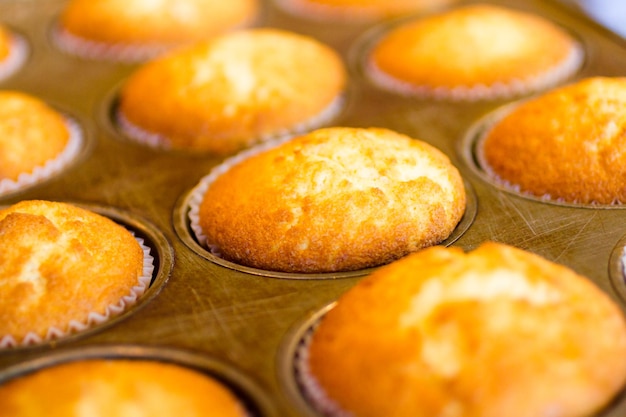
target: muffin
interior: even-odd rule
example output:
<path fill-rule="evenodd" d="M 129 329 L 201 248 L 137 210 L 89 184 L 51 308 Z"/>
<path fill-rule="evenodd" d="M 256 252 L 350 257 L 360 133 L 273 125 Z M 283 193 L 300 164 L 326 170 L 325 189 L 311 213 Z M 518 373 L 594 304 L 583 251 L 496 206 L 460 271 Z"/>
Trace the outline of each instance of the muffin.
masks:
<path fill-rule="evenodd" d="M 246 266 L 272 271 L 306 273 L 321 273 L 358 270 L 387 263 L 419 249 L 441 242 L 451 234 L 464 213 L 466 200 L 464 185 L 460 174 L 444 153 L 425 143 L 387 129 L 334 127 L 317 130 L 245 159 L 227 168 L 203 189 L 198 211 L 198 221 L 201 239 L 224 259 Z"/>
<path fill-rule="evenodd" d="M 10 53 L 12 40 L 10 34 L 6 28 L 2 25 L 0 25 L 0 63 L 6 60 Z"/>
<path fill-rule="evenodd" d="M 466 255 L 460 248 L 433 247 L 409 256 L 378 270 L 348 291 L 326 315 L 312 335 L 305 360 L 305 378 L 314 398 L 334 415 L 350 415 L 355 417 L 478 416 L 590 416 L 608 404 L 626 380 L 626 324 L 621 311 L 611 299 L 588 280 L 567 268 L 525 251 L 502 244 L 488 242 Z"/>
<path fill-rule="evenodd" d="M 592 77 L 551 91 L 516 106 L 488 129 L 478 146 L 479 160 L 485 170 L 495 181 L 522 193 L 555 201 L 588 204 L 616 204 L 626 202 L 626 169 L 622 166 L 626 158 L 626 139 L 622 133 L 626 126 L 626 78 Z"/>
<path fill-rule="evenodd" d="M 342 60 L 335 51 L 314 39 L 286 31 L 270 29 L 254 29 L 228 34 L 176 52 L 146 64 L 135 72 L 125 83 L 119 95 L 119 116 L 121 125 L 131 137 L 144 142 L 173 149 L 210 152 L 220 155 L 225 155 L 272 137 L 303 130 L 322 123 L 334 115 L 340 102 L 346 79 L 346 73 Z"/>
<path fill-rule="evenodd" d="M 26 58 L 26 45 L 24 41 L 7 28 L 7 27 L 0 23 L 0 81 L 14 73 L 22 64 Z"/>
<path fill-rule="evenodd" d="M 569 33 L 539 16 L 495 6 L 478 4 L 462 7 L 421 19 L 413 19 L 396 27 L 381 35 L 364 59 L 367 71 L 372 81 L 380 87 L 397 93 L 432 98 L 459 100 L 470 100 L 503 98 L 547 88 L 565 79 L 577 70 L 582 63 L 582 49 Z"/>
<path fill-rule="evenodd" d="M 326 21 L 369 21 L 386 18 L 395 17 L 406 14 L 421 12 L 457 3 L 459 0 L 276 0 L 279 6 L 291 13 L 310 19 Z"/>
<path fill-rule="evenodd" d="M 59 364 L 12 380 L 0 386 L 0 400 L 3 415 L 15 417 L 50 416 L 76 417 L 90 415 L 102 415 L 123 417 L 140 416 L 154 417 L 179 415 L 187 417 L 202 416 L 227 417 L 247 417 L 243 405 L 225 385 L 211 377 L 194 370 L 173 364 L 148 360 L 102 359 L 91 359 Z"/>
<path fill-rule="evenodd" d="M 58 171 L 70 161 L 77 153 L 81 138 L 77 127 L 67 118 L 38 98 L 21 92 L 0 90 L 0 196 L 5 192 L 12 191 L 45 178 Z"/>
<path fill-rule="evenodd" d="M 49 339 L 88 327 L 118 313 L 137 299 L 149 284 L 151 276 L 144 277 L 144 250 L 130 232 L 106 217 L 66 203 L 33 200 L 19 202 L 0 211 L 0 347 L 28 344 Z"/>
<path fill-rule="evenodd" d="M 65 6 L 59 18 L 57 36 L 60 46 L 67 51 L 96 58 L 125 59 L 146 59 L 169 49 L 215 36 L 234 29 L 249 25 L 255 20 L 259 11 L 259 0 L 150 0 L 70 0 Z"/>

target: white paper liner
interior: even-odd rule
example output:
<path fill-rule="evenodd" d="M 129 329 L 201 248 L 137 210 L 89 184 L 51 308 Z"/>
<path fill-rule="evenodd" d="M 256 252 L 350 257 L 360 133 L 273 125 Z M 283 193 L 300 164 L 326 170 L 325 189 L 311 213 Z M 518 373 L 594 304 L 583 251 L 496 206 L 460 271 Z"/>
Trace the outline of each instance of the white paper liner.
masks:
<path fill-rule="evenodd" d="M 56 45 L 63 51 L 67 53 L 89 59 L 115 61 L 125 63 L 135 63 L 145 61 L 153 58 L 179 45 L 165 44 L 112 44 L 90 40 L 75 35 L 61 28 L 57 27 L 53 32 L 53 39 Z"/>
<path fill-rule="evenodd" d="M 144 240 L 135 236 L 135 238 L 142 248 L 144 254 L 143 259 L 143 269 L 136 285 L 132 287 L 129 294 L 121 298 L 118 302 L 107 307 L 104 313 L 91 312 L 84 321 L 74 320 L 70 321 L 66 330 L 55 327 L 49 328 L 45 338 L 33 332 L 28 332 L 20 343 L 11 335 L 6 335 L 0 338 L 0 349 L 23 347 L 40 344 L 49 341 L 62 338 L 73 333 L 80 332 L 99 324 L 106 322 L 107 320 L 120 314 L 135 304 L 138 300 L 145 292 L 150 285 L 153 277 L 154 267 L 154 258 L 150 253 L 150 248 L 144 244 Z"/>
<path fill-rule="evenodd" d="M 57 25 L 52 32 L 52 36 L 55 43 L 61 50 L 67 53 L 88 59 L 112 61 L 131 64 L 143 62 L 154 58 L 176 48 L 195 42 L 196 41 L 169 43 L 110 43 L 84 38 L 71 33 L 61 26 Z M 251 18 L 224 30 L 223 32 L 233 31 L 251 26 L 255 19 Z"/>
<path fill-rule="evenodd" d="M 32 172 L 20 174 L 17 180 L 5 178 L 0 180 L 0 196 L 26 188 L 49 178 L 63 169 L 76 157 L 82 148 L 83 140 L 83 132 L 77 123 L 69 117 L 65 117 L 66 126 L 69 134 L 68 142 L 64 150 L 55 158 L 48 161 L 42 166 L 35 167 Z"/>
<path fill-rule="evenodd" d="M 458 86 L 453 88 L 416 85 L 396 78 L 386 73 L 375 64 L 372 59 L 367 59 L 365 70 L 371 81 L 380 88 L 405 96 L 410 96 L 440 100 L 465 101 L 472 101 L 502 99 L 506 99 L 546 89 L 563 81 L 572 75 L 581 67 L 584 60 L 583 48 L 579 45 L 575 44 L 567 57 L 559 65 L 531 78 L 514 80 L 504 83 L 499 82 L 491 85 L 480 84 L 469 86 Z"/>
<path fill-rule="evenodd" d="M 626 248 L 625 246 L 622 250 L 621 262 L 622 270 L 622 281 L 623 283 L 626 279 Z"/>
<path fill-rule="evenodd" d="M 282 138 L 293 135 L 303 133 L 307 131 L 323 125 L 333 119 L 343 107 L 345 99 L 344 95 L 340 94 L 324 109 L 318 114 L 305 121 L 290 128 L 284 128 L 276 131 L 270 134 L 262 134 L 255 138 L 250 138 L 250 146 L 255 144 Z M 116 122 L 124 133 L 131 139 L 143 144 L 156 148 L 167 149 L 172 149 L 173 147 L 170 140 L 165 135 L 147 131 L 128 120 L 119 109 L 115 113 Z"/>
<path fill-rule="evenodd" d="M 479 137 L 475 138 L 473 147 L 475 156 L 479 169 L 481 169 L 492 184 L 497 185 L 509 191 L 524 197 L 535 199 L 543 202 L 579 206 L 619 206 L 623 204 L 619 199 L 615 198 L 610 204 L 600 203 L 594 200 L 590 202 L 582 202 L 577 199 L 571 200 L 567 200 L 561 197 L 554 198 L 551 194 L 547 193 L 541 195 L 528 191 L 522 190 L 519 184 L 515 184 L 503 178 L 496 173 L 488 162 L 484 152 L 484 143 L 492 127 L 509 113 L 514 110 L 516 106 L 512 106 L 502 111 L 490 119 L 485 121 L 485 128 Z"/>
<path fill-rule="evenodd" d="M 314 333 L 320 321 L 318 319 L 307 331 L 303 336 L 294 354 L 293 364 L 296 381 L 301 390 L 303 396 L 312 407 L 326 417 L 353 417 L 353 413 L 344 410 L 328 396 L 315 378 L 311 373 L 309 365 L 309 347 Z"/>
<path fill-rule="evenodd" d="M 200 179 L 199 183 L 191 190 L 188 200 L 188 214 L 189 224 L 198 243 L 209 250 L 214 256 L 221 257 L 219 248 L 207 241 L 207 237 L 200 225 L 199 207 L 203 200 L 205 194 L 211 184 L 221 175 L 226 172 L 235 165 L 252 156 L 276 147 L 292 139 L 295 136 L 285 136 L 283 137 L 268 141 L 247 149 L 231 157 L 226 159 L 220 164 L 214 167 L 207 175 Z"/>
<path fill-rule="evenodd" d="M 9 54 L 4 60 L 0 61 L 0 81 L 12 75 L 23 65 L 27 58 L 28 54 L 28 44 L 23 38 L 17 35 L 11 33 L 11 44 Z"/>

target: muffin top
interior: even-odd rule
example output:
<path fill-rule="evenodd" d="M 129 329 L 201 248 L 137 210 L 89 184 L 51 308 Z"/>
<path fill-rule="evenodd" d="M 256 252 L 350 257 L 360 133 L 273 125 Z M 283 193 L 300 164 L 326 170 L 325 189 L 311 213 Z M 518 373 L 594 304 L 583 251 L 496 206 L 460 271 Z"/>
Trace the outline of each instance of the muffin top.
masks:
<path fill-rule="evenodd" d="M 582 53 L 580 47 L 568 33 L 551 22 L 535 15 L 496 6 L 479 4 L 462 7 L 428 17 L 412 20 L 397 27 L 382 35 L 371 50 L 368 61 L 372 79 L 383 87 L 403 93 L 446 98 L 469 99 L 493 98 L 532 91 L 551 85 L 569 75 L 581 65 Z"/>
<path fill-rule="evenodd" d="M 459 248 L 428 248 L 377 270 L 342 296 L 314 331 L 309 349 L 310 376 L 335 405 L 357 417 L 389 416 L 393 417 L 438 416 L 588 416 L 605 406 L 623 385 L 626 378 L 626 323 L 619 307 L 590 281 L 567 268 L 525 251 L 489 241 L 467 254 Z"/>
<path fill-rule="evenodd" d="M 50 416 L 76 417 L 90 415 L 103 415 L 121 417 L 149 416 L 154 417 L 179 415 L 187 417 L 243 417 L 247 416 L 241 403 L 228 388 L 214 378 L 194 370 L 173 364 L 148 360 L 92 359 L 59 364 L 12 380 L 0 386 L 0 401 L 2 412 L 13 417 Z"/>
<path fill-rule="evenodd" d="M 277 147 L 250 157 L 232 166 L 209 185 L 199 209 L 200 224 L 209 245 L 215 246 L 224 258 L 243 265 L 274 271 L 316 273 L 356 270 L 384 264 L 421 248 L 441 242 L 451 234 L 465 211 L 465 190 L 460 174 L 445 155 L 428 144 L 390 130 L 335 127 L 317 130 L 289 141 Z"/>
<path fill-rule="evenodd" d="M 20 341 L 31 331 L 44 339 L 52 326 L 66 332 L 71 320 L 87 323 L 91 312 L 104 314 L 109 306 L 118 303 L 123 296 L 130 295 L 132 287 L 136 286 L 143 271 L 143 250 L 129 231 L 105 217 L 90 211 L 65 203 L 45 201 L 22 201 L 0 211 L 0 337 L 11 336 Z"/>
<path fill-rule="evenodd" d="M 292 13 L 303 16 L 310 19 L 329 20 L 362 21 L 367 21 L 398 16 L 405 14 L 421 12 L 452 4 L 458 2 L 458 0 L 277 0 L 282 7 Z"/>
<path fill-rule="evenodd" d="M 172 148 L 227 154 L 271 137 L 306 128 L 321 121 L 329 111 L 335 108 L 345 84 L 346 72 L 340 57 L 334 50 L 312 38 L 281 30 L 269 29 L 255 29 L 235 32 L 200 43 L 144 65 L 128 79 L 120 93 L 120 116 L 130 135 L 147 140 L 152 136 L 158 137 L 160 144 Z"/>
<path fill-rule="evenodd" d="M 17 180 L 20 174 L 31 173 L 36 167 L 40 167 L 56 157 L 64 150 L 68 143 L 70 134 L 67 123 L 64 117 L 38 98 L 16 91 L 0 91 L 0 180 L 4 179 Z"/>
<path fill-rule="evenodd" d="M 69 0 L 60 15 L 59 25 L 61 29 L 70 35 L 83 40 L 103 44 L 113 45 L 169 47 L 205 39 L 243 25 L 250 24 L 256 17 L 259 8 L 258 0 L 103 0 L 96 1 L 87 0 Z"/>
<path fill-rule="evenodd" d="M 623 165 L 626 160 L 626 138 L 622 133 L 626 126 L 626 78 L 593 77 L 581 80 L 575 83 L 546 93 L 516 106 L 487 132 L 479 148 L 479 157 L 486 171 L 496 180 L 521 192 L 558 201 L 577 203 L 594 203 L 609 204 L 626 202 L 626 170 Z"/>

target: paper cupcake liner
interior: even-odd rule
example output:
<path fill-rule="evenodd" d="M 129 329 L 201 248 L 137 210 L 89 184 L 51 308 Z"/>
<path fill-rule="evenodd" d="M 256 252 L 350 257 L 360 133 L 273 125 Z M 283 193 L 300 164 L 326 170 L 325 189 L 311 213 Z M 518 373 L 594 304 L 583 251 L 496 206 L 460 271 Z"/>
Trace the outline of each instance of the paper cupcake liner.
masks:
<path fill-rule="evenodd" d="M 69 135 L 68 142 L 64 150 L 55 158 L 46 162 L 43 166 L 34 167 L 33 172 L 20 174 L 17 180 L 9 179 L 0 179 L 0 196 L 26 188 L 49 178 L 64 169 L 78 154 L 82 147 L 83 141 L 83 132 L 77 123 L 68 117 L 65 120 Z"/>
<path fill-rule="evenodd" d="M 193 39 L 187 42 L 161 43 L 154 42 L 150 43 L 111 43 L 93 40 L 81 37 L 70 32 L 57 24 L 52 33 L 52 38 L 56 45 L 63 51 L 70 54 L 82 57 L 87 59 L 111 61 L 131 64 L 143 62 L 152 59 L 169 51 L 195 42 Z M 251 26 L 256 19 L 252 18 L 224 30 L 224 32 L 242 29 Z"/>
<path fill-rule="evenodd" d="M 276 131 L 270 134 L 262 134 L 250 140 L 249 146 L 302 133 L 321 126 L 333 119 L 343 107 L 345 100 L 344 95 L 339 95 L 324 109 L 320 113 L 305 121 L 290 128 L 284 128 Z M 156 148 L 169 149 L 173 148 L 170 141 L 166 135 L 147 131 L 131 122 L 118 110 L 115 117 L 116 121 L 122 132 L 131 139 L 143 144 Z"/>
<path fill-rule="evenodd" d="M 625 282 L 626 280 L 626 247 L 624 247 L 621 252 L 621 266 L 622 278 Z"/>
<path fill-rule="evenodd" d="M 579 45 L 575 45 L 569 55 L 557 66 L 531 78 L 512 80 L 506 83 L 500 82 L 489 85 L 479 84 L 470 86 L 444 87 L 436 87 L 421 85 L 415 85 L 396 78 L 386 73 L 370 60 L 365 65 L 365 71 L 372 82 L 380 88 L 405 96 L 412 96 L 420 98 L 429 98 L 439 100 L 470 101 L 506 99 L 546 89 L 558 84 L 572 75 L 581 67 L 584 60 L 583 48 Z"/>
<path fill-rule="evenodd" d="M 395 16 L 411 14 L 432 10 L 436 8 L 454 3 L 457 0 L 435 0 L 425 1 L 423 5 L 414 7 L 403 11 L 390 11 L 384 10 L 384 7 L 378 8 L 374 6 L 363 6 L 355 7 L 321 4 L 305 0 L 275 0 L 275 2 L 280 8 L 293 15 L 316 21 L 325 22 L 329 21 L 347 23 L 367 23 L 372 21 Z"/>
<path fill-rule="evenodd" d="M 108 306 L 104 313 L 90 312 L 85 320 L 73 320 L 68 323 L 66 330 L 56 327 L 50 327 L 44 338 L 34 332 L 30 332 L 20 341 L 16 340 L 12 335 L 6 335 L 0 338 L 0 349 L 23 347 L 35 345 L 62 338 L 71 334 L 81 332 L 99 324 L 103 323 L 125 311 L 136 303 L 149 287 L 153 277 L 154 267 L 154 258 L 150 253 L 150 248 L 144 244 L 144 240 L 140 238 L 136 237 L 137 242 L 139 243 L 144 253 L 142 274 L 139 276 L 137 284 L 131 288 L 130 293 L 124 296 L 116 303 Z"/>
<path fill-rule="evenodd" d="M 314 333 L 320 321 L 318 319 L 303 335 L 301 340 L 294 354 L 293 364 L 293 368 L 295 375 L 295 379 L 301 391 L 301 393 L 309 405 L 325 417 L 353 417 L 353 414 L 344 410 L 335 402 L 329 397 L 312 374 L 310 370 L 309 361 L 309 347 Z"/>
<path fill-rule="evenodd" d="M 247 149 L 231 157 L 226 159 L 220 164 L 213 168 L 206 176 L 202 177 L 197 185 L 192 189 L 188 200 L 189 208 L 188 217 L 190 226 L 196 239 L 200 245 L 208 249 L 210 253 L 221 258 L 220 248 L 207 241 L 207 237 L 200 225 L 199 207 L 203 200 L 205 194 L 212 183 L 221 175 L 226 172 L 235 165 L 252 156 L 266 151 L 276 147 L 292 139 L 294 136 L 286 136 L 268 141 Z"/>
<path fill-rule="evenodd" d="M 9 55 L 4 60 L 0 61 L 0 81 L 10 76 L 18 70 L 23 65 L 27 58 L 28 54 L 28 44 L 22 37 L 12 34 L 10 50 Z"/>
<path fill-rule="evenodd" d="M 147 61 L 179 45 L 165 44 L 113 44 L 86 39 L 75 35 L 61 28 L 56 28 L 53 32 L 53 39 L 56 45 L 63 51 L 67 53 L 89 59 L 98 60 L 105 60 L 126 63 L 134 63 Z"/>

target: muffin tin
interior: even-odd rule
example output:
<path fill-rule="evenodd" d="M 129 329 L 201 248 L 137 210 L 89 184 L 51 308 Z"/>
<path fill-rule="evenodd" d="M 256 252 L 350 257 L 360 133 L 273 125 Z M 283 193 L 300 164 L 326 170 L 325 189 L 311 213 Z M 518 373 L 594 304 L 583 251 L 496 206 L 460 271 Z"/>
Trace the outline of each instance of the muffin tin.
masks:
<path fill-rule="evenodd" d="M 186 216 L 192 188 L 224 159 L 206 155 L 160 150 L 138 144 L 123 137 L 112 116 L 119 87 L 138 64 L 81 59 L 57 48 L 52 35 L 63 0 L 1 0 L 0 21 L 19 34 L 28 44 L 28 57 L 18 70 L 0 82 L 0 88 L 20 90 L 35 95 L 70 115 L 85 132 L 86 144 L 76 161 L 50 179 L 22 191 L 0 196 L 0 206 L 26 199 L 45 199 L 72 202 L 91 207 L 136 231 L 154 251 L 156 263 L 153 285 L 137 306 L 107 324 L 61 340 L 33 347 L 0 351 L 0 381 L 19 376 L 22 372 L 60 357 L 132 349 L 151 355 L 157 349 L 173 353 L 162 360 L 187 363 L 187 354 L 234 371 L 251 383 L 242 383 L 240 392 L 258 406 L 259 416 L 316 416 L 304 403 L 293 379 L 293 358 L 299 339 L 314 318 L 370 270 L 353 274 L 313 275 L 268 274 L 215 260 L 195 242 Z M 626 307 L 626 289 L 622 260 L 626 243 L 626 211 L 620 206 L 602 207 L 553 204 L 519 195 L 492 184 L 478 169 L 472 151 L 471 139 L 485 117 L 516 100 L 503 100 L 468 103 L 413 99 L 382 91 L 368 80 L 361 67 L 364 45 L 390 22 L 322 22 L 289 15 L 271 0 L 266 0 L 257 26 L 277 27 L 313 36 L 339 50 L 351 72 L 345 107 L 334 121 L 335 125 L 389 128 L 430 143 L 447 154 L 463 175 L 470 193 L 469 207 L 459 232 L 450 244 L 470 250 L 488 239 L 507 243 L 536 253 L 586 276 Z M 626 75 L 626 42 L 565 2 L 505 0 L 487 2 L 539 14 L 568 29 L 582 41 L 586 62 L 573 79 L 599 75 L 616 76 Z M 601 416 L 626 415 L 626 399 L 622 394 Z M 460 1 L 461 6 L 479 1 Z"/>

